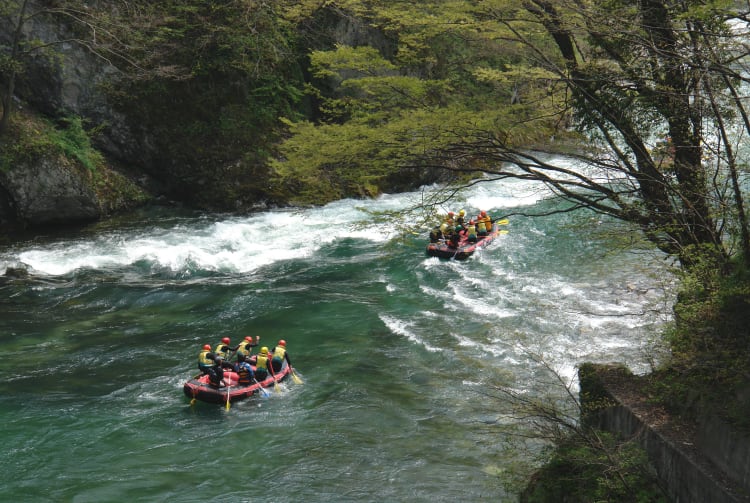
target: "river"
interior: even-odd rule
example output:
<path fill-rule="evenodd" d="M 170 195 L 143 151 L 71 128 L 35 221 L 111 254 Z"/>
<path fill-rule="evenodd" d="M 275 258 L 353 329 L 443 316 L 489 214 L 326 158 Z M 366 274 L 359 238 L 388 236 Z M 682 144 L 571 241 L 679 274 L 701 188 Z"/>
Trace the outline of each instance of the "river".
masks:
<path fill-rule="evenodd" d="M 502 481 L 528 459 L 506 434 L 508 404 L 487 394 L 497 383 L 535 394 L 546 375 L 540 358 L 575 388 L 575 368 L 580 362 L 624 362 L 637 373 L 646 372 L 654 359 L 658 327 L 668 319 L 671 277 L 662 258 L 656 253 L 606 245 L 601 236 L 617 228 L 591 213 L 566 213 L 544 218 L 511 217 L 505 235 L 466 261 L 444 261 L 424 255 L 427 227 L 398 240 L 399 216 L 380 224 L 371 212 L 404 210 L 425 195 L 420 191 L 364 201 L 344 200 L 315 209 L 266 211 L 247 216 L 201 214 L 172 208 L 153 208 L 78 231 L 21 242 L 0 249 L 0 268 L 24 266 L 29 277 L 0 279 L 0 338 L 5 355 L 0 362 L 1 473 L 0 500 L 45 502 L 206 501 L 355 502 L 516 501 Z M 191 407 L 181 384 L 196 372 L 196 357 L 202 345 L 229 336 L 234 344 L 246 335 L 261 336 L 262 346 L 284 339 L 302 384 L 286 382 L 268 398 L 256 397 L 225 407 L 199 403 Z M 450 209 L 487 210 L 494 215 L 554 208 L 548 193 L 523 183 L 491 182 L 461 192 Z"/>

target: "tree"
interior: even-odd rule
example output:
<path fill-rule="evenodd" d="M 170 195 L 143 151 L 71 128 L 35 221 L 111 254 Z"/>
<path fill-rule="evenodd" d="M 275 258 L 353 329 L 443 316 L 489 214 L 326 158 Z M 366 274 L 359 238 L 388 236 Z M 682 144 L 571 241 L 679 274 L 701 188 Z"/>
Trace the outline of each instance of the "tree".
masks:
<path fill-rule="evenodd" d="M 123 40 L 131 40 L 142 49 L 136 53 L 140 65 L 149 72 L 121 79 L 112 89 L 112 102 L 143 130 L 148 132 L 153 151 L 149 160 L 154 175 L 166 185 L 171 195 L 201 207 L 227 209 L 236 209 L 243 204 L 249 205 L 268 197 L 266 161 L 279 137 L 279 116 L 296 117 L 302 82 L 294 33 L 289 24 L 278 15 L 279 3 L 254 0 L 235 0 L 223 2 L 207 2 L 203 0 L 181 0 L 165 2 L 142 1 L 143 19 L 129 22 L 130 33 L 122 33 Z"/>
<path fill-rule="evenodd" d="M 130 162 L 157 178 L 170 196 L 207 208 L 235 209 L 269 198 L 265 165 L 280 132 L 278 116 L 296 117 L 302 82 L 295 35 L 288 22 L 277 15 L 280 3 L 251 0 L 208 2 L 201 0 L 171 0 L 157 3 L 149 0 L 106 0 L 102 2 L 30 0 L 14 0 L 0 7 L 6 23 L 14 37 L 6 42 L 0 34 L 0 54 L 6 56 L 0 70 L 5 125 L 10 121 L 15 81 L 39 54 L 52 58 L 51 63 L 66 64 L 65 54 L 55 49 L 64 42 L 84 47 L 109 66 L 92 90 L 106 107 L 97 107 L 97 120 L 112 110 L 118 116 L 98 123 L 103 145 L 119 145 L 118 156 L 125 152 Z M 142 142 L 139 146 L 118 144 L 123 141 Z M 47 41 L 41 41 L 35 34 L 41 32 Z"/>
<path fill-rule="evenodd" d="M 741 178 L 744 163 L 736 131 L 750 132 L 743 105 L 740 88 L 747 79 L 742 67 L 745 50 L 741 43 L 744 34 L 732 29 L 728 21 L 745 19 L 746 13 L 733 10 L 731 2 L 580 0 L 496 0 L 483 2 L 447 2 L 419 4 L 422 14 L 405 2 L 394 2 L 379 10 L 374 2 L 341 2 L 399 40 L 395 72 L 425 79 L 443 78 L 443 89 L 452 90 L 434 101 L 388 111 L 363 91 L 353 94 L 364 113 L 335 117 L 329 124 L 294 124 L 284 163 L 294 165 L 297 156 L 334 137 L 347 139 L 355 130 L 362 145 L 369 136 L 381 154 L 360 158 L 357 144 L 346 151 L 346 170 L 369 163 L 383 171 L 433 166 L 459 173 L 483 173 L 495 178 L 519 178 L 540 181 L 570 203 L 567 209 L 587 208 L 636 225 L 650 241 L 688 267 L 708 256 L 723 272 L 737 253 L 750 262 L 750 247 Z M 579 162 L 576 169 L 546 160 L 538 150 L 564 153 Z M 340 90 L 363 84 L 362 77 L 345 71 L 339 60 Z M 441 50 L 446 36 L 456 40 L 460 58 Z M 340 163 L 342 155 L 332 155 L 320 163 L 329 171 Z M 560 141 L 578 135 L 578 141 Z"/>
<path fill-rule="evenodd" d="M 725 158 L 715 151 L 716 166 L 704 162 L 704 154 L 717 127 L 743 107 L 740 102 L 716 104 L 717 95 L 710 90 L 742 77 L 731 65 L 737 55 L 730 43 L 736 38 L 725 23 L 733 14 L 720 4 L 724 3 L 643 1 L 635 3 L 614 1 L 590 2 L 582 12 L 578 2 L 554 2 L 536 0 L 524 2 L 524 9 L 545 28 L 557 47 L 562 64 L 534 47 L 544 66 L 565 81 L 579 128 L 596 142 L 599 152 L 579 158 L 607 175 L 607 183 L 559 170 L 519 151 L 496 137 L 483 145 L 504 152 L 498 157 L 514 163 L 521 175 L 540 178 L 573 203 L 637 224 L 648 238 L 665 252 L 678 257 L 683 265 L 690 266 L 696 253 L 707 253 L 725 266 L 731 249 L 724 243 L 726 226 L 731 223 L 740 226 L 744 256 L 750 258 L 746 237 L 747 231 L 741 192 L 736 190 L 734 203 L 724 195 L 736 162 L 726 135 L 723 146 Z M 668 162 L 660 165 L 651 147 L 654 135 L 668 135 Z M 524 36 L 503 13 L 490 13 L 524 40 Z"/>
<path fill-rule="evenodd" d="M 316 122 L 290 122 L 291 136 L 282 147 L 282 157 L 275 167 L 282 180 L 301 186 L 299 198 L 313 201 L 322 197 L 334 198 L 354 194 L 374 194 L 396 172 L 418 171 L 430 165 L 414 166 L 415 161 L 457 139 L 470 127 L 493 128 L 495 123 L 507 123 L 510 115 L 524 114 L 526 106 L 522 104 L 512 110 L 486 103 L 507 104 L 518 89 L 520 69 L 504 83 L 489 82 L 480 73 L 488 68 L 504 68 L 518 59 L 517 55 L 489 37 L 488 33 L 477 34 L 480 21 L 472 21 L 465 2 L 379 2 L 325 2 L 325 9 L 335 10 L 340 18 L 353 17 L 378 28 L 386 39 L 393 42 L 394 50 L 338 46 L 328 51 L 321 50 L 311 53 L 311 93 L 320 105 Z M 533 83 L 526 87 L 532 92 Z"/>

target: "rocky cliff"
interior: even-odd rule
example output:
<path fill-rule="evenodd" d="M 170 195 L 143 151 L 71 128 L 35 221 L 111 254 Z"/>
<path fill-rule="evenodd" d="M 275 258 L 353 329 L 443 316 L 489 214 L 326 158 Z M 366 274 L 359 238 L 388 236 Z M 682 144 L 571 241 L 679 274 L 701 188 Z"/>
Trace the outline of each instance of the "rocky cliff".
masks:
<path fill-rule="evenodd" d="M 77 35 L 69 24 L 56 22 L 50 17 L 40 16 L 31 18 L 22 25 L 23 42 L 46 46 L 46 50 L 31 51 L 23 60 L 23 68 L 16 80 L 10 131 L 6 131 L 0 142 L 0 227 L 22 228 L 93 221 L 114 212 L 131 207 L 148 199 L 148 192 L 138 188 L 131 178 L 135 176 L 145 181 L 149 179 L 141 167 L 150 154 L 147 137 L 136 133 L 128 124 L 127 118 L 109 103 L 103 86 L 117 77 L 118 70 L 105 59 L 93 53 L 84 44 L 73 42 Z M 94 147 L 106 154 L 93 170 L 76 161 L 75 157 L 44 137 L 55 128 L 66 129 L 63 120 L 69 117 L 82 117 L 88 130 L 96 130 Z M 13 26 L 5 18 L 0 24 L 0 48 L 10 46 Z M 119 160 L 127 176 L 114 167 Z M 0 73 L 0 83 L 4 83 L 8 73 Z"/>
<path fill-rule="evenodd" d="M 146 62 L 132 76 L 106 46 L 96 46 L 98 33 L 71 17 L 48 14 L 58 6 L 48 2 L 29 2 L 48 15 L 31 16 L 22 26 L 23 41 L 43 47 L 22 58 L 13 100 L 19 113 L 50 120 L 54 126 L 71 117 L 80 118 L 94 148 L 103 154 L 103 161 L 96 169 L 96 177 L 82 169 L 65 152 L 36 150 L 32 154 L 6 155 L 0 150 L 0 224 L 15 221 L 26 227 L 56 223 L 90 221 L 153 197 L 177 200 L 195 207 L 223 211 L 243 211 L 285 203 L 289 188 L 272 184 L 267 164 L 282 133 L 278 118 L 288 113 L 315 117 L 314 103 L 298 101 L 303 87 L 307 52 L 340 44 L 371 45 L 390 55 L 395 51 L 394 41 L 354 18 L 333 10 L 321 9 L 312 20 L 295 27 L 300 33 L 288 37 L 275 23 L 283 22 L 272 8 L 260 7 L 252 12 L 259 28 L 250 35 L 241 31 L 248 26 L 234 23 L 235 16 L 215 19 L 209 4 L 196 1 L 187 8 L 161 12 L 161 3 L 153 19 L 139 19 L 138 36 L 126 41 L 143 45 L 125 47 Z M 381 182 L 380 190 L 396 191 L 435 181 L 442 173 L 426 172 L 402 174 Z M 14 27 L 7 17 L 0 19 L 0 54 L 10 46 Z M 86 9 L 100 9 L 107 15 L 128 5 L 103 0 L 80 4 Z M 33 127 L 16 130 L 21 142 L 37 133 Z M 120 36 L 127 38 L 127 16 L 120 16 Z M 0 85 L 8 77 L 0 70 Z M 257 43 L 248 42 L 247 36 L 257 37 Z M 7 138 L 0 148 L 10 149 Z M 248 47 L 238 48 L 241 39 Z M 134 183 L 142 188 L 138 195 Z"/>

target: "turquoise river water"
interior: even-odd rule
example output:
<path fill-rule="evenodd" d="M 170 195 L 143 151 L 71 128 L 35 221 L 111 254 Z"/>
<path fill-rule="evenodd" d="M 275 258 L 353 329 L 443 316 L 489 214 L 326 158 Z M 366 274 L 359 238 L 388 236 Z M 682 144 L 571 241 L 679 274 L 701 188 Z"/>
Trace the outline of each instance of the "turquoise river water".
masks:
<path fill-rule="evenodd" d="M 399 210 L 419 202 L 424 191 L 364 201 L 345 200 L 316 209 L 267 211 L 245 216 L 193 214 L 173 209 L 152 209 L 74 233 L 22 242 L 0 249 L 0 268 L 24 266 L 30 272 L 27 278 L 0 278 L 0 335 L 4 356 L 0 361 L 0 501 L 67 502 L 225 502 L 356 502 L 517 501 L 503 477 L 526 460 L 503 431 L 510 419 L 506 403 L 486 392 L 497 382 L 533 394 L 543 373 L 539 356 L 575 389 L 575 366 L 584 361 L 627 363 L 636 373 L 649 370 L 657 327 L 668 319 L 669 273 L 657 254 L 605 248 L 595 232 L 607 225 L 589 214 L 563 214 L 542 219 L 511 217 L 507 234 L 466 261 L 444 261 L 424 255 L 427 227 L 400 243 L 387 225 L 374 223 L 368 211 Z M 284 338 L 302 384 L 287 382 L 268 398 L 256 397 L 225 407 L 199 403 L 191 407 L 181 384 L 195 373 L 199 347 L 228 335 L 234 344 L 246 335 L 260 335 L 264 346 Z M 487 210 L 496 215 L 553 208 L 547 194 L 528 185 L 491 182 L 460 194 L 452 209 Z"/>

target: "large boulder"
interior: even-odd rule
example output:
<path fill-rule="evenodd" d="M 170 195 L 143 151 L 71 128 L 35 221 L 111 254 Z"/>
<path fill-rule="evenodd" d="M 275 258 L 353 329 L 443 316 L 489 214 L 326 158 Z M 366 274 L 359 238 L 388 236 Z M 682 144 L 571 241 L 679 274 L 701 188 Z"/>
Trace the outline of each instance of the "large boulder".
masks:
<path fill-rule="evenodd" d="M 0 184 L 4 189 L 0 194 L 0 206 L 7 208 L 13 213 L 14 220 L 26 226 L 39 226 L 60 223 L 85 222 L 97 220 L 101 214 L 100 206 L 91 181 L 91 173 L 87 169 L 72 164 L 68 159 L 60 155 L 51 157 L 41 156 L 21 162 L 4 171 L 0 171 Z"/>

